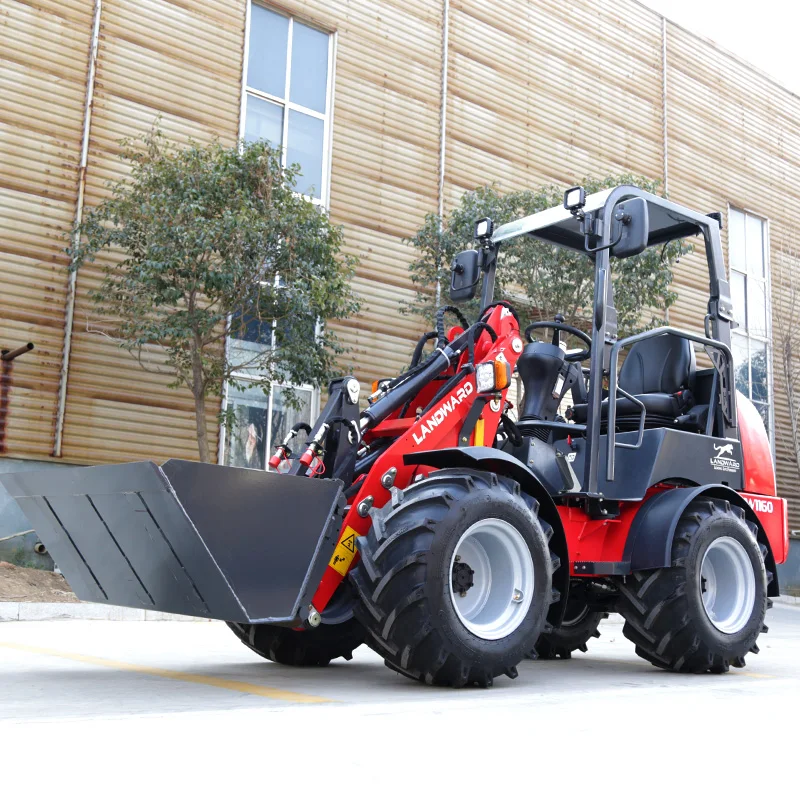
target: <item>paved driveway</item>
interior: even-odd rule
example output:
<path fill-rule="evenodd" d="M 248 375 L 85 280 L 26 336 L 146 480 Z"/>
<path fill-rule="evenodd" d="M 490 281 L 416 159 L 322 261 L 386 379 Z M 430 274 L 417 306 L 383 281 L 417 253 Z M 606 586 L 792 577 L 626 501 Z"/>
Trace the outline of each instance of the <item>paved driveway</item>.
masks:
<path fill-rule="evenodd" d="M 588 654 L 565 661 L 524 663 L 516 682 L 500 677 L 492 690 L 450 690 L 421 686 L 394 674 L 367 647 L 359 648 L 352 663 L 337 662 L 325 669 L 295 670 L 263 661 L 240 644 L 223 624 L 203 622 L 13 622 L 0 625 L 0 747 L 3 785 L 42 780 L 62 798 L 86 790 L 82 797 L 164 796 L 185 797 L 444 797 L 459 800 L 474 797 L 534 797 L 545 792 L 559 797 L 718 797 L 756 792 L 774 797 L 797 797 L 800 775 L 800 607 L 777 606 L 767 615 L 771 633 L 761 637 L 761 654 L 749 657 L 747 668 L 721 676 L 680 676 L 659 671 L 636 657 L 617 617 L 608 621 Z"/>

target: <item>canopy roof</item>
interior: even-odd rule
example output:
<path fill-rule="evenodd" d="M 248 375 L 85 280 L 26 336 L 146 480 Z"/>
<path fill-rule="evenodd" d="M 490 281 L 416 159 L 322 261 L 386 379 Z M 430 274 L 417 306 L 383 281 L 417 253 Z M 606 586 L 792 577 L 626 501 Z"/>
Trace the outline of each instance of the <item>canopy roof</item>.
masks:
<path fill-rule="evenodd" d="M 642 197 L 647 201 L 649 216 L 649 230 L 648 247 L 701 233 L 701 225 L 707 225 L 712 221 L 709 217 L 695 213 L 686 208 L 632 186 L 621 186 L 585 196 L 586 202 L 583 208 L 584 213 L 599 211 L 610 201 L 614 205 L 631 197 Z M 494 244 L 524 235 L 581 252 L 586 252 L 584 236 L 580 231 L 580 221 L 569 211 L 560 205 L 505 224 L 496 229 L 492 238 Z"/>

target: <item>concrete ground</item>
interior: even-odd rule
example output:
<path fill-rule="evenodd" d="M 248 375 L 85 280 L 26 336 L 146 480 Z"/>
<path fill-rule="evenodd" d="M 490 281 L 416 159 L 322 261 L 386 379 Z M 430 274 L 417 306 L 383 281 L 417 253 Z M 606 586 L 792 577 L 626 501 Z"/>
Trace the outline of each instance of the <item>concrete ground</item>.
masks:
<path fill-rule="evenodd" d="M 609 620 L 587 654 L 565 661 L 523 663 L 518 680 L 498 679 L 493 689 L 448 690 L 422 686 L 392 673 L 367 647 L 359 648 L 352 663 L 336 662 L 327 669 L 296 670 L 263 661 L 240 644 L 223 624 L 204 622 L 110 622 L 100 621 L 12 622 L 0 625 L 0 787 L 28 786 L 24 794 L 2 793 L 9 797 L 141 797 L 147 791 L 151 797 L 439 797 L 532 797 L 545 791 L 563 797 L 693 797 L 768 792 L 771 797 L 797 797 L 800 744 L 800 607 L 776 606 L 768 615 L 769 633 L 760 638 L 761 654 L 749 657 L 747 667 L 722 676 L 681 676 L 659 671 L 637 657 L 622 633 L 619 617 Z"/>

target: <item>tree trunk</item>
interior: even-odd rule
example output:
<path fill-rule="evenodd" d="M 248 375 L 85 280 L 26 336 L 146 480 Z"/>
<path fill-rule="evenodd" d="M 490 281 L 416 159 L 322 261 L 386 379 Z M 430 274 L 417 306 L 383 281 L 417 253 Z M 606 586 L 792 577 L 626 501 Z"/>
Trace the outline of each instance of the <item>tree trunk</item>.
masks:
<path fill-rule="evenodd" d="M 211 459 L 207 428 L 205 398 L 203 391 L 194 393 L 196 426 L 198 448 L 200 460 L 207 463 L 214 463 L 215 459 Z"/>
<path fill-rule="evenodd" d="M 202 462 L 213 463 L 210 452 L 207 427 L 205 396 L 205 385 L 202 370 L 202 353 L 196 340 L 191 352 L 192 362 L 192 384 L 191 388 L 194 395 L 196 428 L 199 455 Z"/>

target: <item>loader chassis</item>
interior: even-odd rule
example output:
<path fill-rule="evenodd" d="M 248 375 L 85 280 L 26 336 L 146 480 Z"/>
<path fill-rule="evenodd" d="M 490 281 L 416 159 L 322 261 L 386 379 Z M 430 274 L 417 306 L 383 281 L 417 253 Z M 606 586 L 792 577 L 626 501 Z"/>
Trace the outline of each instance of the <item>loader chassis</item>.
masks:
<path fill-rule="evenodd" d="M 453 262 L 451 296 L 466 300 L 482 285 L 482 313 L 472 324 L 452 305 L 437 311 L 435 329 L 422 336 L 406 373 L 377 381 L 364 408 L 358 382 L 349 375 L 330 384 L 328 402 L 313 427 L 300 423 L 276 450 L 267 473 L 174 461 L 2 476 L 81 598 L 225 619 L 244 644 L 268 659 L 302 667 L 349 656 L 363 640 L 404 676 L 434 684 L 489 686 L 498 675 L 515 676 L 521 659 L 567 657 L 598 634 L 597 625 L 611 610 L 622 612 L 637 654 L 663 669 L 722 673 L 755 651 L 770 597 L 779 594 L 776 566 L 787 558 L 787 503 L 777 495 L 770 444 L 755 407 L 735 391 L 730 339 L 733 315 L 720 244 L 720 217 L 702 215 L 629 185 L 586 197 L 578 187 L 565 193 L 565 205 L 495 228 L 490 219 L 476 222 L 477 248 L 460 254 Z M 703 236 L 708 263 L 710 297 L 702 335 L 665 327 L 621 339 L 617 335 L 610 261 L 687 236 Z M 524 326 L 508 302 L 494 302 L 494 271 L 503 241 L 525 235 L 587 254 L 595 270 L 594 311 L 589 332 L 567 325 L 561 317 Z M 514 415 L 506 394 L 516 369 L 526 390 Z M 696 369 L 697 347 L 707 352 L 713 367 Z M 567 351 L 565 335 L 581 341 L 584 349 Z M 567 392 L 573 403 L 562 417 Z"/>

